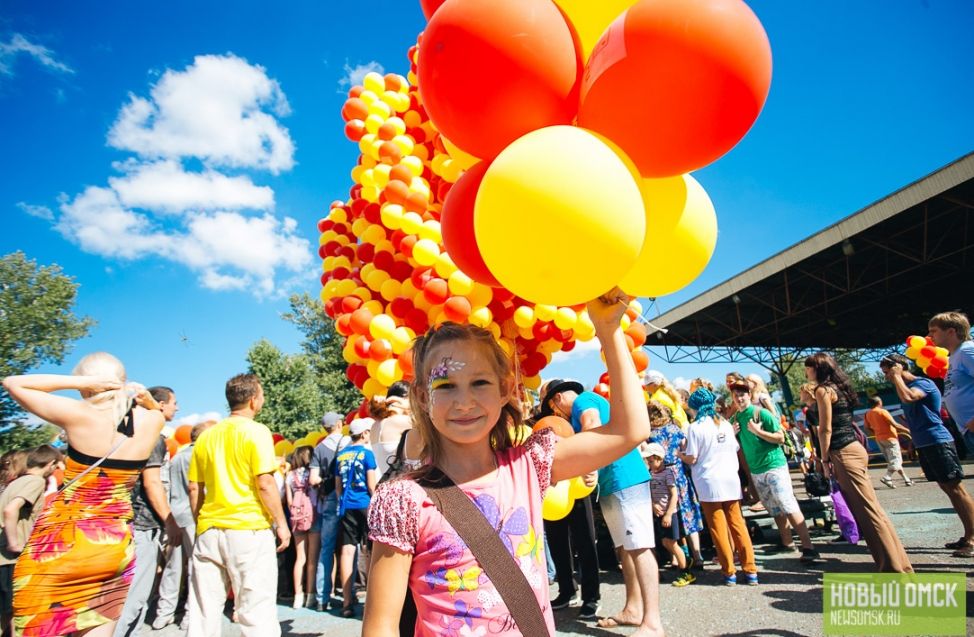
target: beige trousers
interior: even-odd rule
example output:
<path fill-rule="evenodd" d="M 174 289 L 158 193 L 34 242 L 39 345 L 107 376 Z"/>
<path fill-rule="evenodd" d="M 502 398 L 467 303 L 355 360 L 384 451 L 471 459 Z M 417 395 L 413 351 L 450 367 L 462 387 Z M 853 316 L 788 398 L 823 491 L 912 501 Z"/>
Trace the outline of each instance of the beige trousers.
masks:
<path fill-rule="evenodd" d="M 187 637 L 220 637 L 223 612 L 229 588 L 233 590 L 237 621 L 242 637 L 280 637 L 281 631 L 277 613 L 276 598 L 278 574 L 274 533 L 269 529 L 254 531 L 211 528 L 197 537 L 192 557 L 192 584 L 188 607 L 189 625 Z"/>
<path fill-rule="evenodd" d="M 866 450 L 856 441 L 839 450 L 831 450 L 830 455 L 834 475 L 871 553 L 879 572 L 913 572 L 912 565 L 891 521 L 877 499 L 868 471 L 868 456 Z"/>

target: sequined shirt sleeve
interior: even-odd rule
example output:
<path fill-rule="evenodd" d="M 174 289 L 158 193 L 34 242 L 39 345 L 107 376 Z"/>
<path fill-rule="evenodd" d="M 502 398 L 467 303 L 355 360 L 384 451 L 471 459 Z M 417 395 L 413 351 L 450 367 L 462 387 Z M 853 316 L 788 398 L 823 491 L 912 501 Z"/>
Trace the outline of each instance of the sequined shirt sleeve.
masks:
<path fill-rule="evenodd" d="M 405 479 L 397 479 L 379 485 L 370 503 L 368 518 L 369 536 L 372 541 L 383 543 L 410 554 L 415 554 L 419 533 L 419 508 L 421 499 L 425 493 L 421 487 L 411 480 Z"/>
<path fill-rule="evenodd" d="M 552 428 L 546 428 L 533 433 L 523 445 L 531 460 L 537 474 L 543 497 L 551 483 L 551 472 L 553 461 L 556 438 Z"/>

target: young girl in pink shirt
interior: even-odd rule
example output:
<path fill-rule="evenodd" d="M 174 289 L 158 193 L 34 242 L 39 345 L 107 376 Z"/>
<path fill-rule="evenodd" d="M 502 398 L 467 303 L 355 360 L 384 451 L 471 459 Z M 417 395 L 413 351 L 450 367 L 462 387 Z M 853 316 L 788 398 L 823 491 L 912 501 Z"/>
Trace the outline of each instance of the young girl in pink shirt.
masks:
<path fill-rule="evenodd" d="M 550 429 L 538 430 L 521 446 L 513 446 L 511 433 L 522 421 L 511 361 L 487 331 L 473 326 L 447 323 L 432 329 L 414 343 L 415 380 L 410 395 L 416 429 L 424 442 L 422 469 L 380 486 L 372 500 L 369 516 L 370 539 L 375 543 L 362 634 L 372 636 L 399 635 L 400 610 L 408 589 L 414 597 L 418 613 L 415 635 L 522 635 L 521 631 L 479 562 L 434 505 L 419 482 L 435 468 L 444 473 L 469 497 L 495 530 L 511 558 L 511 566 L 521 570 L 534 593 L 550 634 L 555 634 L 549 599 L 542 534 L 542 499 L 550 484 L 594 471 L 630 451 L 649 435 L 649 425 L 639 380 L 619 324 L 629 299 L 618 288 L 587 305 L 613 381 L 611 423 L 557 441 Z M 663 635 L 658 620 L 656 634 Z"/>

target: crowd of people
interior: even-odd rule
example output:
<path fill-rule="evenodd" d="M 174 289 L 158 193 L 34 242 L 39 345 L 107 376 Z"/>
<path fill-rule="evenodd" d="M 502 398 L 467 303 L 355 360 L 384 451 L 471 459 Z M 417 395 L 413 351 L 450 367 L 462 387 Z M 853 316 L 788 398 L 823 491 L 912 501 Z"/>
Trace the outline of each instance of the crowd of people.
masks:
<path fill-rule="evenodd" d="M 8 376 L 3 386 L 24 409 L 64 430 L 66 454 L 49 445 L 9 452 L 0 459 L 0 597 L 4 635 L 138 635 L 147 621 L 157 630 L 176 622 L 192 637 L 218 636 L 227 611 L 245 636 L 279 636 L 278 603 L 362 618 L 365 635 L 554 634 L 556 610 L 576 606 L 578 617 L 603 627 L 632 626 L 634 635 L 663 635 L 659 586 L 759 584 L 760 576 L 744 512 L 766 513 L 776 523 L 779 541 L 770 548 L 808 564 L 821 560 L 793 486 L 789 461 L 809 477 L 819 476 L 845 502 L 879 572 L 912 572 L 913 566 L 869 479 L 866 437 L 853 418 L 858 395 L 831 355 L 818 353 L 806 358 L 801 417 L 790 423 L 759 376 L 728 373 L 721 388 L 700 377 L 679 390 L 655 369 L 638 376 L 618 324 L 628 299 L 617 290 L 588 304 L 612 384 L 608 399 L 567 378 L 545 382 L 532 404 L 517 387 L 517 369 L 487 330 L 445 322 L 415 340 L 413 383 L 400 382 L 369 402 L 369 417 L 352 419 L 330 412 L 321 419 L 328 434 L 315 446 L 300 446 L 285 458 L 275 455 L 272 432 L 258 420 L 265 396 L 258 376 L 240 373 L 226 382 L 227 417 L 209 413 L 193 426 L 190 443 L 172 455 L 160 433 L 179 411 L 174 389 L 128 383 L 123 363 L 105 352 L 84 357 L 71 375 Z M 960 519 L 964 534 L 949 546 L 959 558 L 974 557 L 974 501 L 965 490 L 957 443 L 974 450 L 974 349 L 966 316 L 952 311 L 931 318 L 928 334 L 951 354 L 943 390 L 896 354 L 879 363 L 903 407 L 905 427 L 874 400 L 864 422 L 889 464 L 880 482 L 887 488 L 913 485 L 902 469 L 901 435 L 909 435 L 926 479 L 938 483 Z M 562 519 L 544 520 L 544 495 L 551 486 L 576 477 L 593 493 L 577 498 Z M 623 607 L 601 614 L 600 571 L 617 561 L 626 588 Z M 711 545 L 720 574 L 707 575 L 704 553 Z M 552 416 L 564 419 L 566 430 L 550 425 Z M 614 552 L 604 553 L 603 527 Z M 80 401 L 56 393 L 76 389 Z"/>

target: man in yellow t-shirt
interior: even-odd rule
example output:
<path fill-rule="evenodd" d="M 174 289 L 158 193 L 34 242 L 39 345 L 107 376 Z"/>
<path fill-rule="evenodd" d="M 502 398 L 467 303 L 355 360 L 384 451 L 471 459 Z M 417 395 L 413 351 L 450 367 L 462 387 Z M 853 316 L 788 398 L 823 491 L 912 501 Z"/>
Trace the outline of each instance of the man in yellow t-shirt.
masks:
<path fill-rule="evenodd" d="M 220 634 L 228 580 L 234 592 L 237 622 L 244 637 L 279 637 L 281 633 L 277 615 L 276 597 L 278 572 L 275 553 L 285 550 L 291 539 L 274 473 L 277 469 L 272 436 L 267 427 L 253 420 L 263 406 L 264 396 L 258 376 L 241 373 L 226 383 L 226 396 L 231 415 L 201 434 L 195 444 L 188 472 L 190 502 L 197 527 L 197 536 L 192 559 L 192 593 L 189 597 L 189 637 L 207 637 Z"/>
<path fill-rule="evenodd" d="M 871 432 L 888 462 L 887 473 L 879 480 L 889 488 L 895 488 L 893 477 L 897 472 L 902 477 L 906 486 L 912 486 L 912 481 L 905 473 L 902 467 L 902 455 L 898 435 L 901 434 L 910 435 L 909 429 L 897 423 L 890 413 L 884 409 L 881 397 L 873 396 L 870 401 L 872 407 L 864 416 L 864 424 L 867 434 Z"/>

